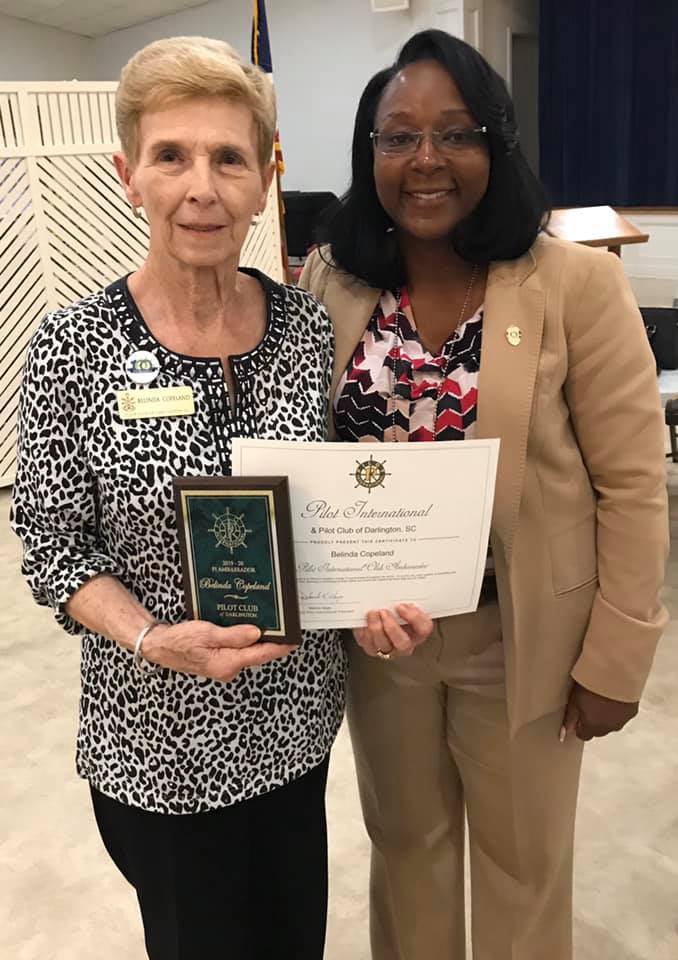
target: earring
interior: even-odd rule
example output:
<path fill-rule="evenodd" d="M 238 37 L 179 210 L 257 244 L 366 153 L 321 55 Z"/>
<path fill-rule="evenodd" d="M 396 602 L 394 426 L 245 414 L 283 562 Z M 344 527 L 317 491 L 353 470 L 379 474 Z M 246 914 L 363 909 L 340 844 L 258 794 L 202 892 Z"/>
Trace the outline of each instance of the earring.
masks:
<path fill-rule="evenodd" d="M 142 215 L 140 212 L 140 208 L 132 204 L 131 206 L 132 208 L 133 216 L 137 219 L 143 219 Z"/>
<path fill-rule="evenodd" d="M 393 232 L 395 231 L 395 227 L 392 225 L 388 227 L 387 227 L 385 232 L 388 234 Z"/>

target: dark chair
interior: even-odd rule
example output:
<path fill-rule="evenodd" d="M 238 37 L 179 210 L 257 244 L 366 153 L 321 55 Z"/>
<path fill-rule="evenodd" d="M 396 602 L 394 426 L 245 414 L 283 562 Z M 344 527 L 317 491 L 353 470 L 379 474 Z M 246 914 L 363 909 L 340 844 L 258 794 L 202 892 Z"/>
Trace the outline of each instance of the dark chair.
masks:
<path fill-rule="evenodd" d="M 339 201 L 335 194 L 328 192 L 317 192 L 283 191 L 283 197 L 285 208 L 285 230 L 289 257 L 300 258 L 304 259 L 315 240 L 315 230 L 322 216 L 338 205 Z"/>
<path fill-rule="evenodd" d="M 678 442 L 676 433 L 676 429 L 678 425 L 678 398 L 668 399 L 665 408 L 665 422 L 669 429 L 669 433 L 671 450 L 671 458 L 674 463 L 678 461 Z"/>
<path fill-rule="evenodd" d="M 669 370 L 678 369 L 678 307 L 641 307 L 640 309 L 645 327 L 656 362 L 658 370 L 663 369 Z"/>

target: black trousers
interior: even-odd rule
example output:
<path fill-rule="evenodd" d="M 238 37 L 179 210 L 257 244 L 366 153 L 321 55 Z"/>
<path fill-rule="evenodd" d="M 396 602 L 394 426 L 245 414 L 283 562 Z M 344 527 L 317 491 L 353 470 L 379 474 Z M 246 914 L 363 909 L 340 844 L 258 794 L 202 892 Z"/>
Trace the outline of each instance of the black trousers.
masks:
<path fill-rule="evenodd" d="M 272 792 L 213 812 L 185 815 L 155 814 L 117 802 L 91 788 L 95 817 L 106 849 L 125 878 L 135 887 L 143 920 L 147 952 L 150 960 L 323 960 L 327 907 L 327 844 L 325 800 L 328 760 L 302 777 Z"/>

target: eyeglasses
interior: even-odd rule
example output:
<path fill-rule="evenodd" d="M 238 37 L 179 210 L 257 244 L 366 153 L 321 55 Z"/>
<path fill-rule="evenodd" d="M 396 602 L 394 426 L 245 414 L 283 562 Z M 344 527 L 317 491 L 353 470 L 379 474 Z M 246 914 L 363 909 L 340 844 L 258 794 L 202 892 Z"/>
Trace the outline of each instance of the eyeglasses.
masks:
<path fill-rule="evenodd" d="M 478 147 L 484 143 L 484 138 L 487 132 L 486 125 L 475 128 L 467 128 L 451 127 L 441 131 L 436 130 L 430 131 L 430 139 L 438 152 L 447 155 L 455 154 Z M 387 156 L 401 156 L 413 154 L 417 152 L 426 134 L 422 131 L 388 129 L 371 131 L 370 138 L 381 153 Z"/>

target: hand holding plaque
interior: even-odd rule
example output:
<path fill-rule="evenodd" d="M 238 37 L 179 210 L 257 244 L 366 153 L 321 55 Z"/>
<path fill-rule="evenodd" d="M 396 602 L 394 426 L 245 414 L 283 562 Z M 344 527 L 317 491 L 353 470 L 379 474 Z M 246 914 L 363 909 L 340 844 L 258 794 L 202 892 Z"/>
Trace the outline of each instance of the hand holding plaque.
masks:
<path fill-rule="evenodd" d="M 177 516 L 188 617 L 210 621 L 219 625 L 253 624 L 261 628 L 264 641 L 282 643 L 299 643 L 300 630 L 287 477 L 212 477 L 208 478 L 176 478 L 174 482 Z"/>

